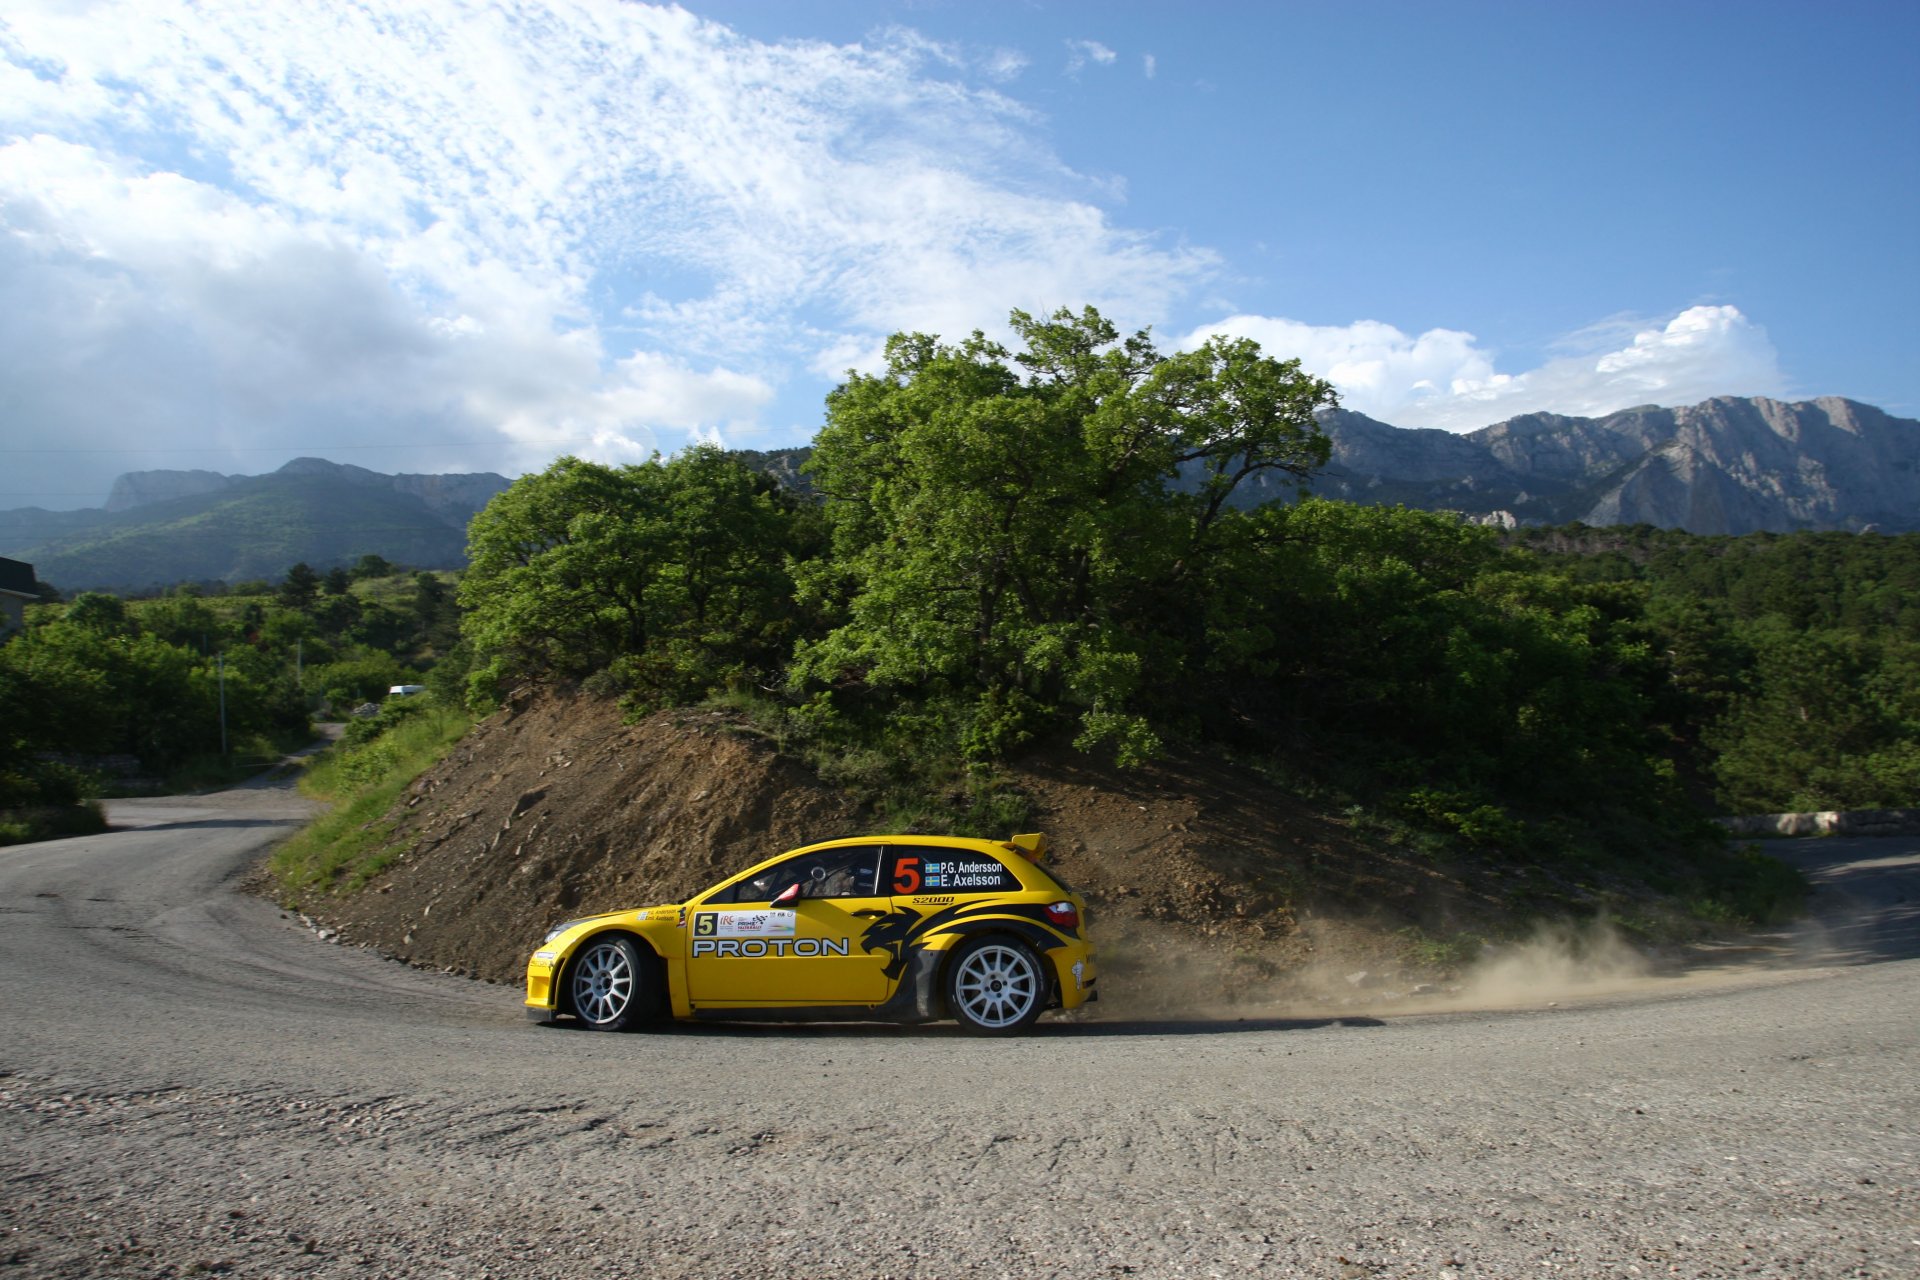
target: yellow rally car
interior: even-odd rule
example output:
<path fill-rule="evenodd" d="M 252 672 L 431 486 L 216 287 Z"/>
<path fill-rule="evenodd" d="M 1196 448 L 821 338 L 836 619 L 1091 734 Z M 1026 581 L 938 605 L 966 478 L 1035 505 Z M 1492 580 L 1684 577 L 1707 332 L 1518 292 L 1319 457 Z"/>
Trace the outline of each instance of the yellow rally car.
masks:
<path fill-rule="evenodd" d="M 915 836 L 872 836 L 814 844 L 765 861 L 680 904 L 617 912 L 566 922 L 552 929 L 528 963 L 526 1009 L 537 1022 L 569 1015 L 595 1030 L 619 1031 L 666 1013 L 682 1019 L 934 1021 L 949 1016 L 979 1034 L 1011 1033 L 1028 1027 L 1048 1008 L 1074 1009 L 1095 998 L 1095 951 L 1085 932 L 1086 908 L 1081 898 L 1043 867 L 1047 839 L 1036 833 L 1005 841 Z"/>

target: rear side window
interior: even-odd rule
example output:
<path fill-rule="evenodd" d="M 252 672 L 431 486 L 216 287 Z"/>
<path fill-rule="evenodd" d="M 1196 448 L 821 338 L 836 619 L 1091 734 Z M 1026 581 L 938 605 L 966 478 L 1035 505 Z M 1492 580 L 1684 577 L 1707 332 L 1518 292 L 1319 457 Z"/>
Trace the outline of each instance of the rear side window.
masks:
<path fill-rule="evenodd" d="M 1017 891 L 1022 887 L 1017 877 L 1000 861 L 989 855 L 952 848 L 896 846 L 888 850 L 887 882 L 894 895 L 977 893 Z"/>

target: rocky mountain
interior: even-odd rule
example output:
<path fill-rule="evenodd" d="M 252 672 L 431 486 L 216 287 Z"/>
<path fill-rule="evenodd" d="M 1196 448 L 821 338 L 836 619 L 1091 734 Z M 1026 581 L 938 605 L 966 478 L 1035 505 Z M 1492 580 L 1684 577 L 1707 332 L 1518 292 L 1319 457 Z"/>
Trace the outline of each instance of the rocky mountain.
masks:
<path fill-rule="evenodd" d="M 1392 427 L 1356 413 L 1336 411 L 1322 423 L 1334 444 L 1332 462 L 1313 487 L 1318 494 L 1355 501 L 1458 510 L 1474 518 L 1504 524 L 1648 524 L 1708 535 L 1813 529 L 1904 531 L 1920 529 L 1920 421 L 1892 417 L 1877 408 L 1837 397 L 1790 403 L 1762 398 L 1721 397 L 1684 408 L 1641 407 L 1591 419 L 1532 413 L 1466 434 Z"/>
<path fill-rule="evenodd" d="M 229 487 L 237 478 L 206 470 L 154 470 L 122 474 L 114 481 L 104 512 L 115 513 L 158 502 L 216 492 Z"/>
<path fill-rule="evenodd" d="M 117 479 L 105 509 L 53 512 L 32 508 L 0 512 L 0 555 L 32 563 L 39 578 L 68 591 L 98 588 L 132 590 L 190 580 L 275 579 L 300 560 L 322 570 L 369 553 L 421 568 L 455 568 L 465 564 L 465 527 L 474 513 L 509 483 L 498 474 L 394 475 L 304 457 L 264 476 L 228 476 L 208 471 L 158 471 L 131 473 Z"/>

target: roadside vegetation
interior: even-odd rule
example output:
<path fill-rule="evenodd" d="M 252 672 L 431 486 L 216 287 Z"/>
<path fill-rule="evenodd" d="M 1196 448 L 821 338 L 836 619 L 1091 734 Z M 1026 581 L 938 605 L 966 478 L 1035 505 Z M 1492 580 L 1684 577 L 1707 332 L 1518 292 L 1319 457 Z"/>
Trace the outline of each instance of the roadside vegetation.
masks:
<path fill-rule="evenodd" d="M 390 811 L 409 784 L 437 761 L 469 730 L 474 722 L 468 713 L 429 696 L 390 701 L 377 716 L 349 721 L 340 743 L 328 751 L 301 777 L 301 791 L 329 805 L 320 817 L 276 849 L 269 864 L 288 905 L 297 908 L 301 897 L 357 889 L 406 851 L 392 846 Z"/>
<path fill-rule="evenodd" d="M 452 575 L 405 573 L 375 555 L 322 574 L 296 563 L 281 583 L 187 584 L 145 599 L 90 592 L 29 607 L 26 629 L 0 643 L 0 842 L 99 829 L 98 813 L 86 805 L 101 796 L 189 791 L 234 782 L 311 740 L 311 720 L 380 701 L 394 683 L 441 684 L 457 705 L 466 679 Z"/>
<path fill-rule="evenodd" d="M 1612 584 L 1635 602 L 1664 657 L 1693 767 L 1727 813 L 1904 807 L 1920 804 L 1920 535 L 1830 532 L 1702 538 L 1643 525 L 1606 530 L 1575 526 L 1508 535 L 1544 568 L 1587 584 Z"/>

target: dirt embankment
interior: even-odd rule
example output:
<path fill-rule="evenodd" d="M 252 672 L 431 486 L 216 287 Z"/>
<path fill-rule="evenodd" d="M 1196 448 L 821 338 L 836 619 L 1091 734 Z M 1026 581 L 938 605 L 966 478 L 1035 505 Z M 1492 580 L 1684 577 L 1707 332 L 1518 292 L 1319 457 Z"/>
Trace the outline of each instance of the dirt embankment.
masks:
<path fill-rule="evenodd" d="M 396 814 L 394 865 L 357 896 L 300 904 L 340 931 L 340 940 L 368 944 L 408 962 L 517 983 L 528 952 L 551 923 L 604 910 L 680 900 L 733 871 L 790 847 L 874 830 L 871 814 L 720 712 L 666 712 L 626 725 L 612 703 L 580 696 L 524 697 L 481 725 L 442 763 L 417 781 Z M 1053 864 L 1088 900 L 1107 975 L 1102 1012 L 1204 1012 L 1335 991 L 1399 988 L 1446 975 L 1412 968 L 1402 928 L 1442 928 L 1493 913 L 1484 895 L 1426 863 L 1364 842 L 1338 821 L 1301 805 L 1247 769 L 1178 757 L 1135 772 L 1111 769 L 1079 755 L 1029 761 L 1015 776 L 1036 802 L 1036 826 L 1053 840 Z"/>

